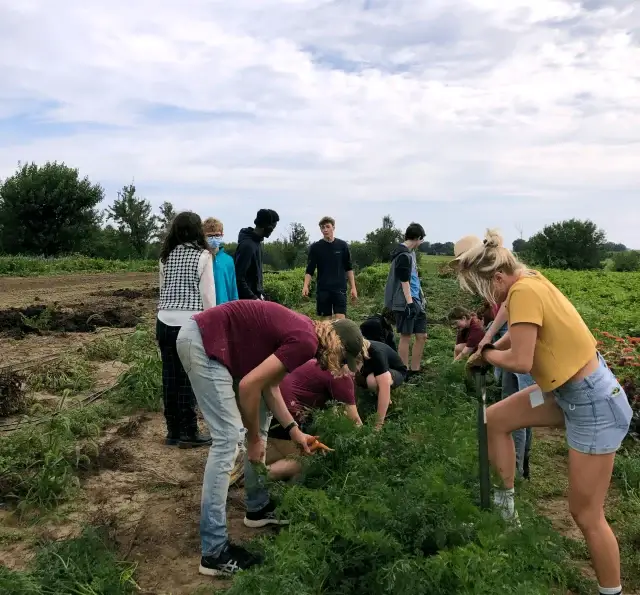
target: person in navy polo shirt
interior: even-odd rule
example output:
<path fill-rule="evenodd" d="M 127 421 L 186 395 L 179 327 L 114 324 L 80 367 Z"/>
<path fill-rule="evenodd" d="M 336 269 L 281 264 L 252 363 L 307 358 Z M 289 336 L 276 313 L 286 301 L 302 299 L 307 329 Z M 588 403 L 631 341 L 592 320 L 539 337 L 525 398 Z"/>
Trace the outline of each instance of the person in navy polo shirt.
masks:
<path fill-rule="evenodd" d="M 365 342 L 357 325 L 348 319 L 316 322 L 277 303 L 258 300 L 238 300 L 217 306 L 192 317 L 181 329 L 177 339 L 177 351 L 193 388 L 198 404 L 211 433 L 212 441 L 203 479 L 200 528 L 202 547 L 202 555 L 199 572 L 205 575 L 233 574 L 261 561 L 243 548 L 229 542 L 226 524 L 226 499 L 241 427 L 246 427 L 247 447 L 245 462 L 245 492 L 247 512 L 244 521 L 248 527 L 262 527 L 272 524 L 288 524 L 275 516 L 275 505 L 252 463 L 264 464 L 268 429 L 273 414 L 296 444 L 308 453 L 311 437 L 302 432 L 284 403 L 279 386 L 287 372 L 291 372 L 315 357 L 321 368 L 339 376 L 345 373 L 345 367 L 354 372 L 362 360 Z M 233 386 L 234 380 L 239 381 L 237 400 Z"/>

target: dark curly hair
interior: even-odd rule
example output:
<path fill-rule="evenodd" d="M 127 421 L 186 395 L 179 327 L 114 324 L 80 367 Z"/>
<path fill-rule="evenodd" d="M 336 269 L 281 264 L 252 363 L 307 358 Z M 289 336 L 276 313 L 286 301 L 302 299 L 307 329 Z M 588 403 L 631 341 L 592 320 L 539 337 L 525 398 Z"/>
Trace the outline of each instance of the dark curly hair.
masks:
<path fill-rule="evenodd" d="M 160 256 L 161 262 L 164 264 L 172 251 L 179 245 L 184 244 L 190 245 L 195 249 L 205 250 L 210 251 L 204 235 L 203 226 L 200 216 L 195 213 L 189 211 L 185 211 L 178 214 L 173 220 L 163 244 Z"/>

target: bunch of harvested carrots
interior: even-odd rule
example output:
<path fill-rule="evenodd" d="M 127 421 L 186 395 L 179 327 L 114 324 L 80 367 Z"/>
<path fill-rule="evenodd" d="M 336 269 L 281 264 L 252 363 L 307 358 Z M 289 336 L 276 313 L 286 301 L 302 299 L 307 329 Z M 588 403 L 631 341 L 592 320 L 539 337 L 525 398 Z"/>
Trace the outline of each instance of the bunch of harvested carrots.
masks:
<path fill-rule="evenodd" d="M 318 440 L 318 436 L 310 436 L 307 441 L 307 444 L 312 454 L 319 450 L 327 452 L 332 452 L 335 450 L 330 448 Z"/>

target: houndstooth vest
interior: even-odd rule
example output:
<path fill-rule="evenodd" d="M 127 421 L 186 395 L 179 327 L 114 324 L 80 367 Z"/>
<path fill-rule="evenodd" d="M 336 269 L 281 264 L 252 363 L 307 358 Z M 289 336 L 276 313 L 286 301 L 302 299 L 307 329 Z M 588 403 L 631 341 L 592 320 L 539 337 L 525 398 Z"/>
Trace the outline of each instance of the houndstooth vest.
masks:
<path fill-rule="evenodd" d="M 185 244 L 181 244 L 173 249 L 164 264 L 164 283 L 160 290 L 160 296 L 158 310 L 178 310 L 203 311 L 203 303 L 199 287 L 200 278 L 198 270 L 199 259 L 204 251 L 200 248 Z"/>

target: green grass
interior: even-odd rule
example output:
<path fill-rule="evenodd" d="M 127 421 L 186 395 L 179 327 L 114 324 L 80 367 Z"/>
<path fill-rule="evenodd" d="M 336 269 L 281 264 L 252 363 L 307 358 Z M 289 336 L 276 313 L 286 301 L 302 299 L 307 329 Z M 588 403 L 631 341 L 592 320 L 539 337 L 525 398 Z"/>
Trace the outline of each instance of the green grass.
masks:
<path fill-rule="evenodd" d="M 141 272 L 152 272 L 158 269 L 158 261 L 140 260 L 108 260 L 97 258 L 91 258 L 79 255 L 65 257 L 45 258 L 22 256 L 0 256 L 0 276 L 32 276 L 55 275 L 75 273 Z"/>
<path fill-rule="evenodd" d="M 27 572 L 14 572 L 0 565 L 0 592 L 4 595 L 131 595 L 137 592 L 137 586 L 133 578 L 135 567 L 118 561 L 108 540 L 97 530 L 87 529 L 79 538 L 51 543 L 41 548 Z"/>

